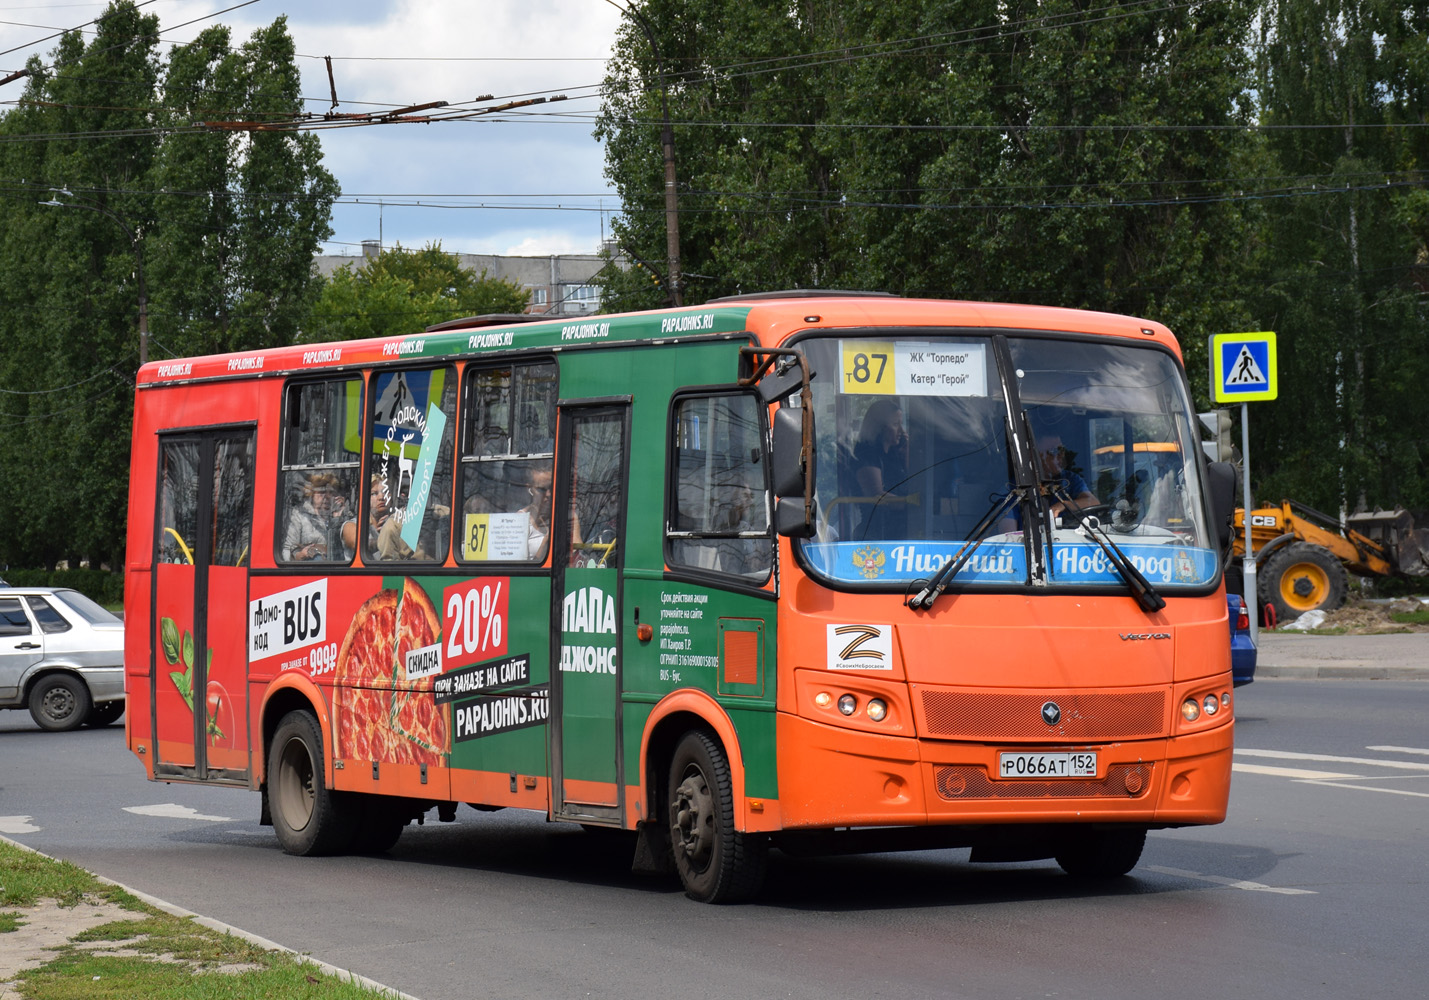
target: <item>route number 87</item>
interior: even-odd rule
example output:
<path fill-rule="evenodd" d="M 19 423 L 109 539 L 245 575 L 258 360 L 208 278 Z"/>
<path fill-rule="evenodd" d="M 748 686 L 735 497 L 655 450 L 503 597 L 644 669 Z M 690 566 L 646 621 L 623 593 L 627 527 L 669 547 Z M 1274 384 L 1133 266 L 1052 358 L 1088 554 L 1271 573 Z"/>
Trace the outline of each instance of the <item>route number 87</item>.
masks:
<path fill-rule="evenodd" d="M 887 361 L 887 354 L 872 354 L 856 353 L 853 358 L 853 367 L 846 375 L 846 379 L 851 379 L 860 384 L 868 383 L 872 374 L 872 382 L 881 384 Z M 877 364 L 876 374 L 872 372 L 871 364 Z"/>
<path fill-rule="evenodd" d="M 894 373 L 890 362 L 892 345 L 876 342 L 846 342 L 842 349 L 843 391 L 847 393 L 871 393 L 886 394 L 893 391 Z"/>

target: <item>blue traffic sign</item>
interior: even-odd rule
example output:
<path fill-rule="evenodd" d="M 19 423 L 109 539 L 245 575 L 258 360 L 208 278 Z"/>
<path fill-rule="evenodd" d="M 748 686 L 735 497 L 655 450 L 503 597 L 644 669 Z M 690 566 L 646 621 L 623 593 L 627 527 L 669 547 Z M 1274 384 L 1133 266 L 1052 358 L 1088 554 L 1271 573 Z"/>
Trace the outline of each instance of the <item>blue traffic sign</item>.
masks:
<path fill-rule="evenodd" d="M 1209 347 L 1212 395 L 1216 403 L 1243 402 L 1276 399 L 1278 394 L 1276 334 L 1272 332 L 1220 334 L 1211 336 Z"/>

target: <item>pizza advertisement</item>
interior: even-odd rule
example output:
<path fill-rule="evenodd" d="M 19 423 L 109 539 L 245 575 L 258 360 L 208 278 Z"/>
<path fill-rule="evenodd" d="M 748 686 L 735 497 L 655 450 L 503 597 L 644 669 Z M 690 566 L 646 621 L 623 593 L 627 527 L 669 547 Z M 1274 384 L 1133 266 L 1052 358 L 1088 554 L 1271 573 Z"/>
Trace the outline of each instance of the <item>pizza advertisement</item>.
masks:
<path fill-rule="evenodd" d="M 271 593 L 261 594 L 261 578 L 254 578 L 248 618 L 250 670 L 301 670 L 329 691 L 336 759 L 451 767 L 454 743 L 545 724 L 547 714 L 545 685 L 532 675 L 530 653 L 512 653 L 508 647 L 510 577 L 486 577 L 464 580 L 331 576 L 293 584 L 292 579 L 272 582 L 289 585 Z M 494 692 L 504 690 L 521 702 L 516 708 L 491 700 Z M 525 644 L 527 630 L 519 621 L 513 628 Z"/>

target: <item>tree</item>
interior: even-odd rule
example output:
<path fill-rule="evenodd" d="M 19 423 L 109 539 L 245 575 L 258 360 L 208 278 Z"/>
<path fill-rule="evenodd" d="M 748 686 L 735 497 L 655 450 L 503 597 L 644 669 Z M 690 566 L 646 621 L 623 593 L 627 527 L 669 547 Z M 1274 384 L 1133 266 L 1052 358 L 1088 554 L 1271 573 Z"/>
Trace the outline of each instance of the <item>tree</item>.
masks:
<path fill-rule="evenodd" d="M 96 22 L 95 37 L 86 44 L 79 31 L 63 34 L 48 65 L 31 58 L 29 83 L 15 108 L 0 118 L 0 355 L 0 412 L 12 432 L 0 438 L 0 524 L 0 562 L 50 566 L 62 558 L 120 565 L 124 546 L 133 379 L 136 366 L 140 260 L 149 291 L 155 357 L 290 343 L 311 300 L 311 257 L 329 232 L 330 205 L 337 192 L 314 136 L 272 132 L 256 142 L 232 133 L 196 133 L 195 120 L 301 111 L 292 45 L 281 18 L 234 52 L 226 29 L 214 28 L 160 58 L 157 18 L 119 0 Z"/>
<path fill-rule="evenodd" d="M 1425 73 L 1429 3 L 1391 4 L 1377 0 L 1276 0 L 1266 5 L 1260 90 L 1276 172 L 1301 189 L 1300 197 L 1276 201 L 1269 211 L 1268 240 L 1274 252 L 1258 307 L 1266 328 L 1279 332 L 1281 398 L 1254 407 L 1253 470 L 1267 499 L 1291 497 L 1328 511 L 1400 505 L 1423 512 L 1429 505 L 1429 399 L 1422 387 L 1429 376 L 1424 301 L 1429 282 L 1429 205 L 1418 178 L 1429 153 L 1429 138 L 1420 126 L 1429 112 L 1429 79 Z"/>
<path fill-rule="evenodd" d="M 1237 176 L 1258 170 L 1245 50 L 1256 7 L 1252 2 L 1093 9 L 1085 0 L 904 0 L 879 4 L 648 0 L 639 7 L 657 38 L 675 126 L 683 270 L 689 275 L 686 300 L 783 287 L 844 287 L 923 295 L 1039 302 L 1127 312 L 1164 320 L 1182 335 L 1194 384 L 1205 393 L 1204 336 L 1248 324 L 1257 248 L 1255 215 L 1234 201 Z M 664 257 L 659 135 L 660 72 L 644 34 L 628 22 L 618 37 L 597 134 L 607 141 L 607 175 L 621 192 L 624 211 L 612 226 L 621 249 L 657 268 Z M 657 304 L 662 296 L 646 275 L 629 272 L 609 278 L 606 301 L 614 308 Z"/>
<path fill-rule="evenodd" d="M 398 246 L 367 259 L 360 266 L 344 265 L 325 282 L 312 313 L 312 317 L 301 340 L 310 341 L 408 335 L 445 321 L 475 315 L 521 313 L 527 306 L 528 294 L 518 283 L 503 279 L 493 279 L 460 266 L 458 258 L 441 250 L 440 244 L 431 244 L 416 252 Z"/>

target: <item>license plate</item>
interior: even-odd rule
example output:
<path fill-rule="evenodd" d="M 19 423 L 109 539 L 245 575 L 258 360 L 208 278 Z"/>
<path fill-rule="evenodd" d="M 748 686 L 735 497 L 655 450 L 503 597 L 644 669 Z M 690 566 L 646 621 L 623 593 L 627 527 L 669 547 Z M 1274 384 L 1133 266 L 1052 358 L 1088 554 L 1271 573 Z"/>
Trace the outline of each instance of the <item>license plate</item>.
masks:
<path fill-rule="evenodd" d="M 1097 754 L 1093 752 L 1059 753 L 1023 753 L 1005 752 L 1000 754 L 999 777 L 1006 779 L 1027 778 L 1058 778 L 1095 777 L 1097 773 Z"/>

